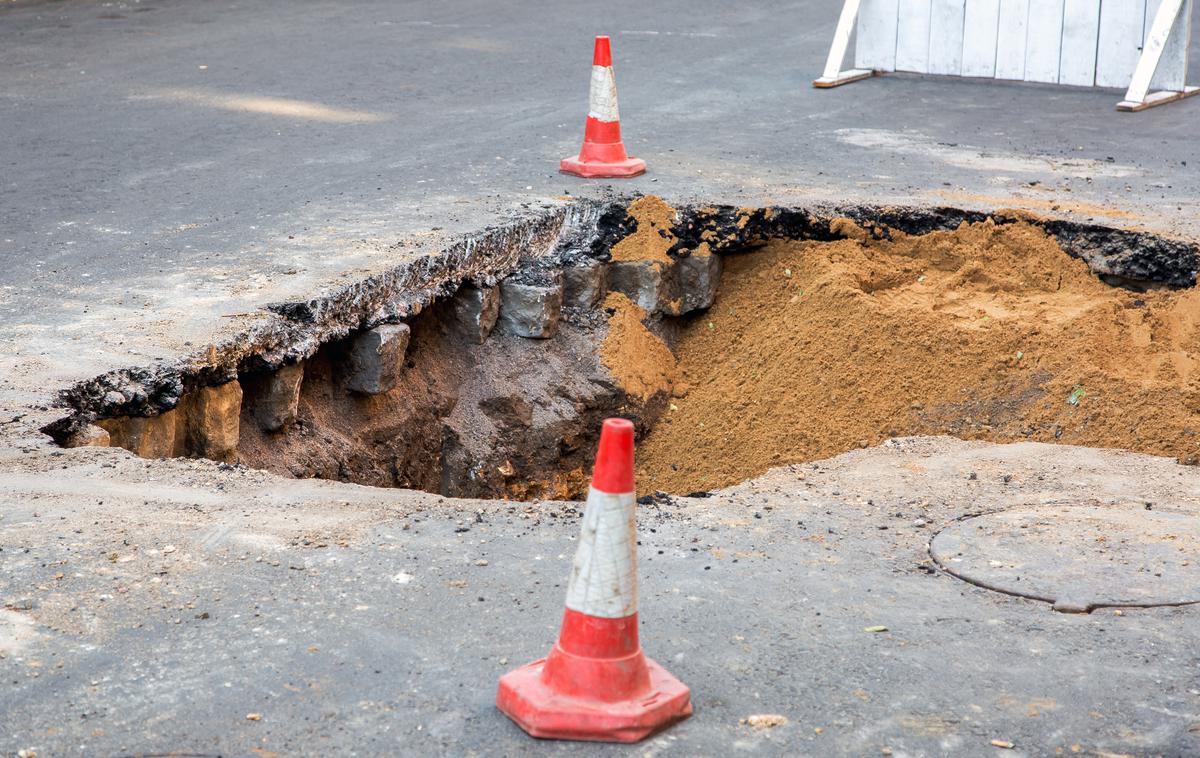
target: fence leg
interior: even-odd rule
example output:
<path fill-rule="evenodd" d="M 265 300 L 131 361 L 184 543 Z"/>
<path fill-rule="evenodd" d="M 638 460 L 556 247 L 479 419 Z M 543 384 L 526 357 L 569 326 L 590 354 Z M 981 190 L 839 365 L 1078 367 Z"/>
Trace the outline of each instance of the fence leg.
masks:
<path fill-rule="evenodd" d="M 1142 53 L 1136 67 L 1124 100 L 1117 104 L 1117 111 L 1137 111 L 1174 101 L 1200 93 L 1200 87 L 1186 86 L 1180 91 L 1164 91 L 1149 93 L 1149 86 L 1158 66 L 1168 39 L 1174 27 L 1178 22 L 1184 0 L 1164 0 L 1157 11 Z"/>
<path fill-rule="evenodd" d="M 845 0 L 822 77 L 812 81 L 815 88 L 831 88 L 870 77 L 874 72 L 868 69 L 857 69 L 841 70 L 850 38 L 858 13 L 861 0 Z"/>

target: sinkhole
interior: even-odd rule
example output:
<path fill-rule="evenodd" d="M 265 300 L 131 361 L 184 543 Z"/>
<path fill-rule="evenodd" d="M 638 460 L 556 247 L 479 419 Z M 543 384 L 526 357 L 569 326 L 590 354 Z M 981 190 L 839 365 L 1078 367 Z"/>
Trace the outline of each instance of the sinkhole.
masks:
<path fill-rule="evenodd" d="M 1195 288 L 1198 246 L 1153 235 L 1008 211 L 987 213 L 950 208 L 839 206 L 801 208 L 671 207 L 656 196 L 615 201 L 582 201 L 505 222 L 430 256 L 306 301 L 271 304 L 269 322 L 172 365 L 114 371 L 63 391 L 64 416 L 44 429 L 61 445 L 118 445 L 145 457 L 202 456 L 295 477 L 316 477 L 384 487 L 407 487 L 460 497 L 573 499 L 583 497 L 601 418 L 624 415 L 638 425 L 638 489 L 679 494 L 704 492 L 748 479 L 775 466 L 823 458 L 899 436 L 942 434 L 1000 442 L 1027 440 L 1130 449 L 1195 462 L 1200 456 L 1200 303 Z"/>

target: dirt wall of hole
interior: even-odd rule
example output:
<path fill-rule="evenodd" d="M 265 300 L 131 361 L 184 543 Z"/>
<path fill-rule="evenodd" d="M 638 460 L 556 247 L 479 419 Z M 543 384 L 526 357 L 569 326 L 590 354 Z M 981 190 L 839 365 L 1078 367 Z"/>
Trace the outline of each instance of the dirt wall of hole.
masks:
<path fill-rule="evenodd" d="M 427 310 L 409 322 L 412 336 L 396 386 L 382 393 L 368 394 L 347 390 L 348 340 L 327 345 L 304 364 L 295 422 L 269 432 L 256 421 L 255 407 L 262 399 L 262 381 L 244 380 L 242 385 L 252 385 L 242 411 L 238 458 L 243 464 L 294 477 L 318 477 L 376 486 L 415 488 L 459 497 L 576 498 L 584 493 L 595 441 L 590 433 L 608 415 L 625 415 L 648 429 L 664 406 L 662 397 L 629 396 L 613 379 L 597 357 L 607 328 L 604 319 L 579 318 L 561 322 L 553 339 L 543 340 L 492 332 L 482 343 L 464 337 L 450 314 L 451 302 Z"/>

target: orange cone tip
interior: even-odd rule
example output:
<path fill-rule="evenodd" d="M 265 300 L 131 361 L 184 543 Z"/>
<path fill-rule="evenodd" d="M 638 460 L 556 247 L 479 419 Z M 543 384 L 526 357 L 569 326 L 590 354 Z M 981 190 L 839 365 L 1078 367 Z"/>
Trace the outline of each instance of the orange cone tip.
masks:
<path fill-rule="evenodd" d="M 634 449 L 634 426 L 631 420 L 612 418 L 603 422 L 600 441 L 596 457 L 592 480 L 592 487 L 602 492 L 616 494 L 634 491 L 633 453 Z"/>
<path fill-rule="evenodd" d="M 635 491 L 633 469 L 634 427 L 627 419 L 609 419 L 604 422 L 580 537 L 568 585 L 566 605 L 559 637 L 548 656 L 509 672 L 500 679 L 496 706 L 530 734 L 538 738 L 622 742 L 635 742 L 691 715 L 690 690 L 658 664 L 646 657 L 639 644 L 637 607 Z"/>
<path fill-rule="evenodd" d="M 587 178 L 616 178 L 633 177 L 645 172 L 647 166 L 643 160 L 628 156 L 621 138 L 616 86 L 612 60 L 610 40 L 607 36 L 597 36 L 595 42 L 591 81 L 589 92 L 589 109 L 586 120 L 584 141 L 579 154 L 560 160 L 560 171 Z"/>

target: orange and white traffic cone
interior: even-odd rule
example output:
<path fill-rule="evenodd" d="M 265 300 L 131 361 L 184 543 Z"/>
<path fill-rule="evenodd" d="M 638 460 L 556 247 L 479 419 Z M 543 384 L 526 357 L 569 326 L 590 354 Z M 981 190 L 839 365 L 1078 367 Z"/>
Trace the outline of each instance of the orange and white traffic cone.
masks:
<path fill-rule="evenodd" d="M 589 110 L 586 121 L 584 142 L 578 155 L 560 160 L 560 171 L 586 178 L 620 178 L 638 176 L 646 171 L 645 161 L 628 156 L 621 138 L 616 85 L 609 36 L 597 36 L 595 40 L 594 56 L 589 95 Z"/>
<path fill-rule="evenodd" d="M 637 606 L 635 494 L 633 468 L 633 423 L 623 419 L 604 420 L 593 477 L 567 592 L 566 606 L 559 638 L 548 656 L 509 672 L 500 679 L 496 705 L 530 735 L 541 738 L 619 742 L 635 742 L 691 714 L 690 690 L 662 667 L 645 656 L 639 644 Z"/>

